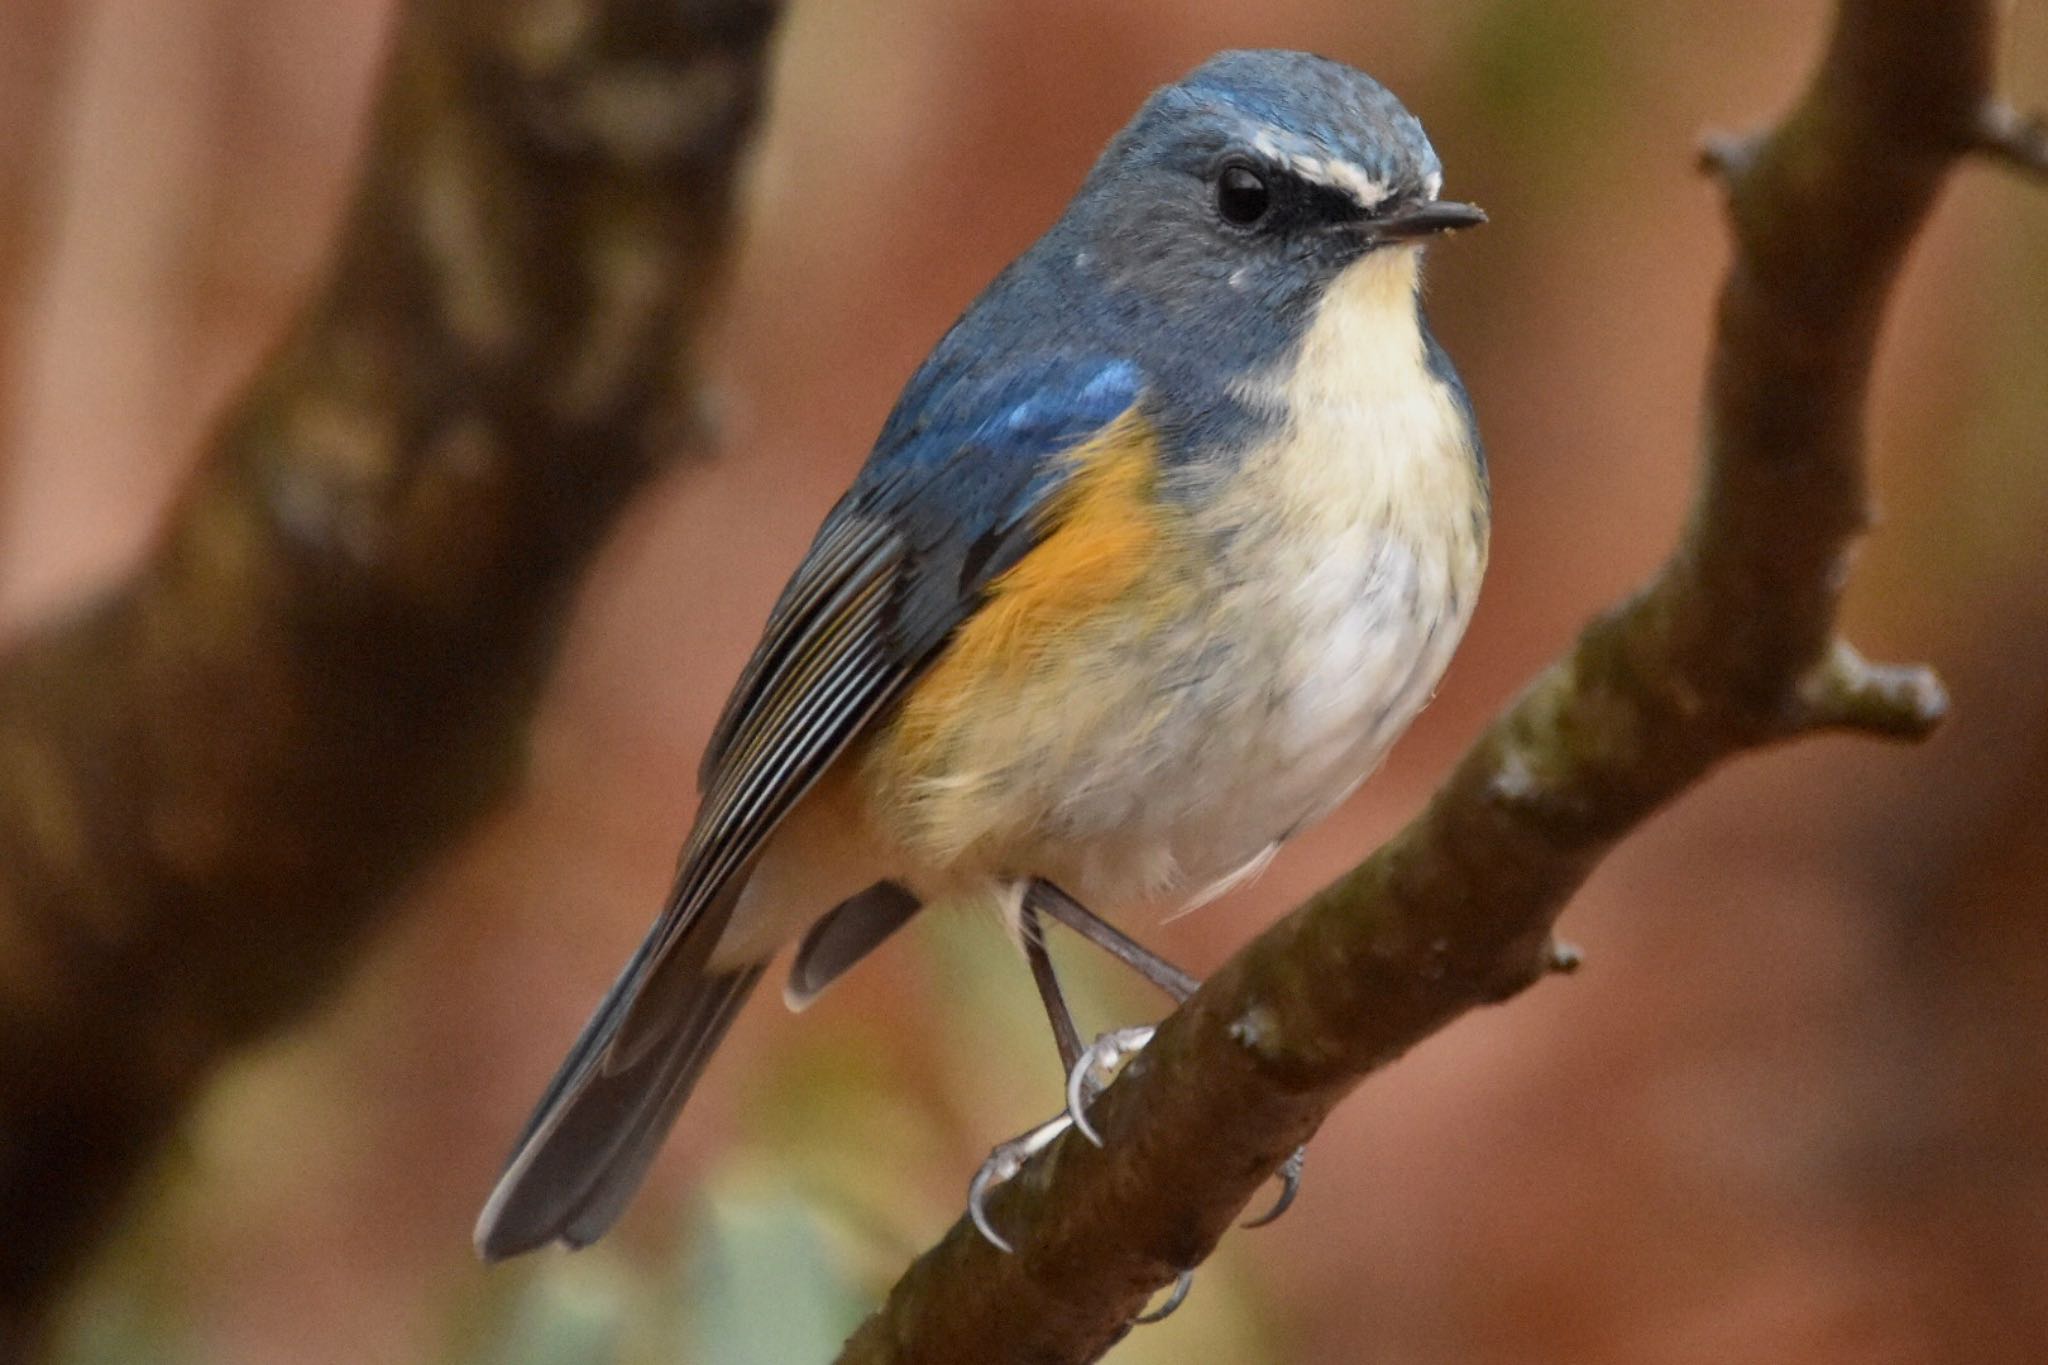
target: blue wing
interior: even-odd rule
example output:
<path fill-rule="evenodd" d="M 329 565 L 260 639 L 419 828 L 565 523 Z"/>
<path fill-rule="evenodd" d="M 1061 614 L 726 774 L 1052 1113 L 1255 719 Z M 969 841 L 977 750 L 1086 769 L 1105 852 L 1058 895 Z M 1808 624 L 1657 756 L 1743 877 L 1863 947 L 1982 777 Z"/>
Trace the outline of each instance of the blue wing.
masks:
<path fill-rule="evenodd" d="M 509 1255 L 557 1238 L 581 1245 L 601 1233 L 623 1207 L 761 968 L 714 974 L 705 967 L 751 864 L 770 832 L 873 718 L 899 697 L 976 605 L 990 582 L 1040 538 L 1039 512 L 1066 475 L 1060 454 L 1097 433 L 1138 401 L 1142 381 L 1135 365 L 1114 358 L 1050 355 L 1032 363 L 991 366 L 977 357 L 973 338 L 957 327 L 909 385 L 852 488 L 828 517 L 776 606 L 709 742 L 699 778 L 705 796 L 664 909 L 568 1056 L 534 1112 L 478 1225 L 477 1243 L 487 1256 Z"/>
<path fill-rule="evenodd" d="M 698 776 L 706 795 L 714 791 L 741 732 L 756 728 L 776 711 L 769 698 L 787 684 L 793 665 L 830 625 L 843 594 L 879 575 L 888 579 L 873 644 L 901 671 L 900 691 L 979 600 L 983 588 L 1038 540 L 1036 515 L 1067 472 L 1056 456 L 1093 436 L 1136 402 L 1142 385 L 1138 369 L 1126 360 L 1055 357 L 994 371 L 950 365 L 943 347 L 908 386 L 850 491 L 831 512 L 780 600 L 707 745 Z"/>
<path fill-rule="evenodd" d="M 654 936 L 665 941 L 680 934 L 697 907 L 747 863 L 769 831 L 872 717 L 900 695 L 979 600 L 988 583 L 1018 560 L 1040 536 L 1038 512 L 1068 472 L 1056 456 L 1100 431 L 1138 401 L 1139 373 L 1129 362 L 1052 358 L 1032 367 L 952 370 L 943 347 L 907 389 L 851 490 L 831 512 L 778 604 L 709 741 L 699 776 L 706 800 L 685 852 L 668 914 Z"/>

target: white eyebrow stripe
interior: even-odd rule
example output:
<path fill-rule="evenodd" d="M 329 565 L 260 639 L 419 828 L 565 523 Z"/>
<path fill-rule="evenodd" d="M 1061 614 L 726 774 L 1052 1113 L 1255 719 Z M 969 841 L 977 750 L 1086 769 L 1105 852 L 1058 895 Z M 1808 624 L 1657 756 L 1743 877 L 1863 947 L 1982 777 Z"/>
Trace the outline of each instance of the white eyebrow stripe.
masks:
<path fill-rule="evenodd" d="M 1303 178 L 1344 191 L 1368 211 L 1374 210 L 1388 197 L 1389 187 L 1368 175 L 1351 163 L 1323 158 L 1296 156 L 1290 160 L 1293 167 Z"/>
<path fill-rule="evenodd" d="M 1255 151 L 1306 180 L 1340 190 L 1352 198 L 1368 213 L 1377 208 L 1389 195 L 1390 187 L 1367 174 L 1355 164 L 1338 159 L 1283 150 L 1268 133 L 1262 132 L 1252 142 Z"/>

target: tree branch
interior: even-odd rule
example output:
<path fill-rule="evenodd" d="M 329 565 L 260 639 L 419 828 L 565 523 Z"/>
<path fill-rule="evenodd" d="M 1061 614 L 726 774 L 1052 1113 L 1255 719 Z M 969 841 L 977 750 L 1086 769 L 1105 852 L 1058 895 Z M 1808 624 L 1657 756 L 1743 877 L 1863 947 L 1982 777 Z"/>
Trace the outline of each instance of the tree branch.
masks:
<path fill-rule="evenodd" d="M 1643 819 L 1725 757 L 1826 729 L 1917 739 L 1939 720 L 1946 702 L 1931 672 L 1869 665 L 1834 635 L 1849 549 L 1866 524 L 1862 413 L 1882 310 L 1910 242 L 1958 157 L 1984 144 L 1995 30 L 1991 0 L 1841 0 L 1828 48 L 1809 90 L 1779 126 L 1758 139 L 1714 139 L 1703 156 L 1727 188 L 1736 254 L 1721 294 L 1703 418 L 1703 485 L 1675 555 L 1646 590 L 1601 618 L 1474 745 L 1420 818 L 1376 854 L 1252 942 L 1170 1018 L 1094 1111 L 1106 1148 L 1066 1135 L 997 1195 L 993 1217 L 1016 1236 L 1018 1255 L 999 1254 L 963 1222 L 915 1263 L 843 1350 L 842 1365 L 973 1360 L 1054 1365 L 1098 1359 L 1150 1296 L 1204 1258 L 1275 1167 L 1362 1078 L 1474 1006 L 1506 999 L 1573 957 L 1550 942 L 1552 921 L 1600 858 Z"/>
<path fill-rule="evenodd" d="M 20 1359 L 45 1309 L 205 1077 L 231 1047 L 280 1025 L 336 980 L 397 886 L 508 792 L 520 767 L 525 728 L 579 572 L 615 515 L 678 440 L 676 416 L 697 382 L 684 357 L 724 257 L 737 151 L 759 101 L 769 0 L 558 0 L 546 6 L 415 0 L 396 35 L 366 162 L 327 286 L 231 409 L 149 561 L 114 595 L 0 657 L 0 1227 L 0 1356 Z"/>

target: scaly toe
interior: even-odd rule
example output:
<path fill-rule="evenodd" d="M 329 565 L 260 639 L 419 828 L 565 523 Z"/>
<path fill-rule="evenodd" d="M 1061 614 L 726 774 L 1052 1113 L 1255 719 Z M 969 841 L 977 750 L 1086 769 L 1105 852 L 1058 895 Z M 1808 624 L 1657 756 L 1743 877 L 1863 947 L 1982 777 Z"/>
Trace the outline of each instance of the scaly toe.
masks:
<path fill-rule="evenodd" d="M 996 1187 L 1014 1178 L 1029 1159 L 1048 1146 L 1074 1123 L 1070 1116 L 1062 1114 L 992 1149 L 969 1185 L 967 1208 L 972 1223 L 988 1242 L 1002 1252 L 1014 1253 L 1014 1246 L 996 1231 L 987 1214 L 986 1199 Z"/>
<path fill-rule="evenodd" d="M 1069 1073 L 1066 1090 L 1068 1114 L 1077 1129 L 1096 1147 L 1103 1146 L 1102 1138 L 1087 1120 L 1086 1111 L 1094 1098 L 1112 1082 L 1125 1064 L 1148 1044 L 1155 1031 L 1150 1025 L 1113 1030 L 1100 1035 L 1082 1054 Z"/>

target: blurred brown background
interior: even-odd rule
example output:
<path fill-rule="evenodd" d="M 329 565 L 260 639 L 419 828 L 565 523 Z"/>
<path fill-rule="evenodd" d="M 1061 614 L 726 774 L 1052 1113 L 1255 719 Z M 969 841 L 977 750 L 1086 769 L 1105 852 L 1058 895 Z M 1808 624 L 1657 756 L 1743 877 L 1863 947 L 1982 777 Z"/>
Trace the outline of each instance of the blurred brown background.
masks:
<path fill-rule="evenodd" d="M 406 914 L 325 1012 L 225 1073 L 68 1315 L 60 1355 L 76 1362 L 819 1361 L 913 1251 L 953 1219 L 980 1154 L 1055 1105 L 1056 1074 L 1026 978 L 991 924 L 935 919 L 793 1022 L 765 995 L 744 1017 L 639 1205 L 603 1247 L 484 1272 L 468 1253 L 468 1225 L 526 1108 L 656 905 L 689 813 L 697 751 L 773 594 L 921 354 L 986 279 L 1051 220 L 1100 145 L 1149 89 L 1223 46 L 1305 46 L 1367 67 L 1428 122 L 1456 194 L 1487 206 L 1494 224 L 1435 253 L 1432 311 L 1473 390 L 1493 459 L 1498 534 L 1486 601 L 1440 699 L 1366 792 L 1232 900 L 1146 933 L 1157 948 L 1201 971 L 1412 813 L 1465 740 L 1592 612 L 1646 577 L 1670 544 L 1688 495 L 1698 380 L 1723 244 L 1713 189 L 1689 169 L 1696 134 L 1775 113 L 1803 80 L 1826 15 L 1820 0 L 1704 6 L 1615 0 L 1119 0 L 798 2 L 787 23 L 727 321 L 706 348 L 724 383 L 720 448 L 643 499 L 591 579 L 541 726 L 527 795 L 414 892 Z M 2048 381 L 2048 203 L 2036 188 L 1981 168 L 1955 186 L 1905 280 L 1880 371 L 1872 434 L 1885 519 L 1859 560 L 1849 631 L 1870 653 L 1932 658 L 1957 694 L 1955 720 L 1923 750 L 1816 742 L 1726 771 L 1626 844 L 1566 915 L 1587 969 L 1451 1029 L 1361 1092 L 1315 1142 L 1303 1201 L 1274 1229 L 1230 1238 L 1176 1319 L 1128 1339 L 1114 1361 L 1343 1362 L 2039 1361 L 2048 1358 L 2048 568 L 2048 467 L 2039 433 Z M 393 16 L 384 0 L 6 0 L 0 7 L 0 632 L 14 636 L 131 563 L 220 409 L 318 277 Z M 2004 81 L 2022 107 L 2048 103 L 2048 6 L 2013 10 Z M 1124 983 L 1077 960 L 1099 1022 L 1154 1008 Z"/>

